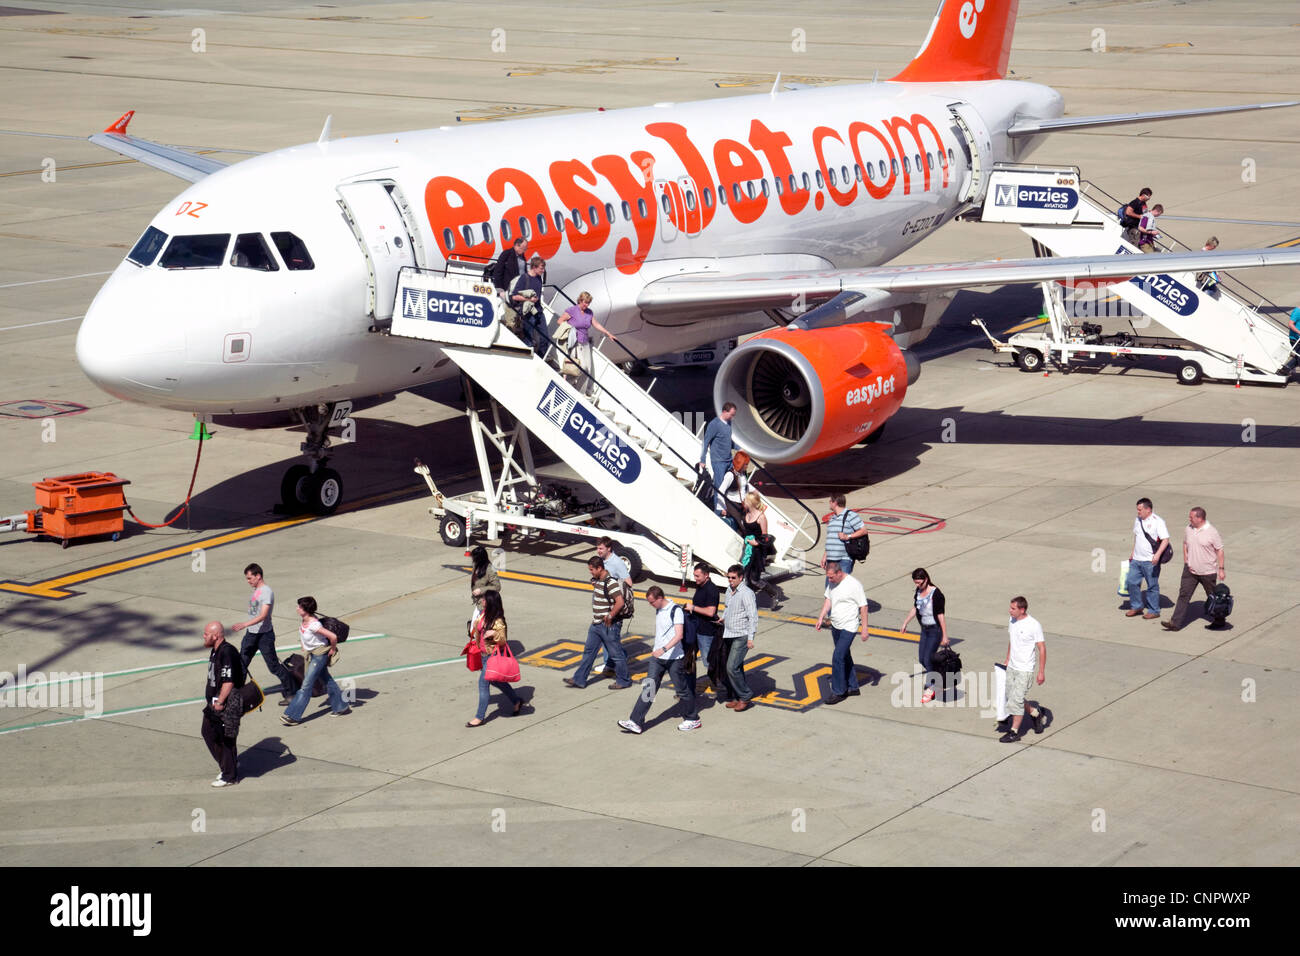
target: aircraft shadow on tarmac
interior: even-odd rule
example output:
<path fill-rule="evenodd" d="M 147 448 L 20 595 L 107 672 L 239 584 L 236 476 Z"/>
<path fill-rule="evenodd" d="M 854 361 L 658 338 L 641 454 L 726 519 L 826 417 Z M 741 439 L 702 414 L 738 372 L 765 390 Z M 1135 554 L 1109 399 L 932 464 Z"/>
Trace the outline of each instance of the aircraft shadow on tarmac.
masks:
<path fill-rule="evenodd" d="M 146 610 L 137 610 L 127 603 L 101 602 L 80 606 L 74 614 L 59 603 L 31 596 L 13 603 L 4 610 L 5 629 L 10 633 L 23 630 L 31 630 L 51 638 L 49 651 L 38 659 L 21 662 L 29 675 L 36 671 L 45 671 L 57 662 L 58 670 L 94 671 L 77 653 L 93 645 L 110 644 L 117 649 L 123 646 L 167 651 L 197 658 L 205 654 L 202 635 L 206 621 L 193 614 L 177 614 L 168 618 L 165 630 L 160 631 L 157 617 Z M 20 662 L 7 659 L 10 655 L 6 653 L 0 660 L 0 670 L 16 672 Z M 193 634 L 192 648 L 177 648 L 176 636 Z M 203 678 L 196 667 L 195 693 L 201 694 L 199 683 Z"/>

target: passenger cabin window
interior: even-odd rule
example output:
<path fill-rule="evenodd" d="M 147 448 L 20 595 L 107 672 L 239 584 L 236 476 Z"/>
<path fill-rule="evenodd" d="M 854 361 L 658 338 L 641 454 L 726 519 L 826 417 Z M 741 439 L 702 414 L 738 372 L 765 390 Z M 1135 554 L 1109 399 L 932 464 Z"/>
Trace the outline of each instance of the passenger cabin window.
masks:
<path fill-rule="evenodd" d="M 563 232 L 565 225 L 565 221 L 564 214 L 557 210 L 554 213 L 554 217 L 557 230 Z"/>
<path fill-rule="evenodd" d="M 490 223 L 484 222 L 481 226 L 481 230 L 484 244 L 491 245 L 493 240 Z"/>
<path fill-rule="evenodd" d="M 718 198 L 720 205 L 727 205 L 727 194 L 725 186 L 726 185 L 720 184 L 718 188 Z"/>
<path fill-rule="evenodd" d="M 661 194 L 661 205 L 665 213 L 670 213 L 670 200 L 666 191 Z"/>
<path fill-rule="evenodd" d="M 927 151 L 926 155 L 926 159 L 927 167 L 931 170 L 933 170 L 935 166 L 933 153 Z"/>
<path fill-rule="evenodd" d="M 444 228 L 443 233 L 444 246 L 449 250 L 455 250 L 455 236 L 453 232 L 450 228 Z"/>
<path fill-rule="evenodd" d="M 806 172 L 802 174 L 802 182 L 804 191 L 810 191 L 810 181 L 809 176 Z"/>
<path fill-rule="evenodd" d="M 768 181 L 764 177 L 760 182 L 761 189 L 764 196 L 766 197 L 770 196 L 770 187 Z"/>
<path fill-rule="evenodd" d="M 756 190 L 754 181 L 751 180 L 746 182 L 746 191 L 749 198 L 752 199 L 756 198 Z"/>
<path fill-rule="evenodd" d="M 598 225 L 598 212 L 596 206 L 589 206 L 587 216 L 589 222 L 592 227 Z"/>
<path fill-rule="evenodd" d="M 508 220 L 504 219 L 501 222 L 501 234 L 503 247 L 512 243 L 512 238 L 511 240 L 512 232 L 510 224 Z"/>
<path fill-rule="evenodd" d="M 238 234 L 233 247 L 231 265 L 238 268 L 247 268 L 266 272 L 278 271 L 278 267 L 264 238 L 258 233 Z"/>
<path fill-rule="evenodd" d="M 286 266 L 291 271 L 304 271 L 314 269 L 314 262 L 302 240 L 291 232 L 272 232 L 271 238 Z"/>
<path fill-rule="evenodd" d="M 743 200 L 740 184 L 738 183 L 733 183 L 732 192 L 732 198 L 738 202 L 742 202 Z"/>
<path fill-rule="evenodd" d="M 621 202 L 622 215 L 625 221 L 631 221 L 631 207 L 628 201 L 625 200 Z"/>
<path fill-rule="evenodd" d="M 525 216 L 521 216 L 518 221 L 519 225 L 520 236 L 525 239 L 531 238 L 531 229 L 529 219 Z"/>
<path fill-rule="evenodd" d="M 863 170 L 861 165 L 855 163 L 854 169 L 855 173 L 855 178 L 858 183 L 863 183 Z"/>
<path fill-rule="evenodd" d="M 705 208 L 713 208 L 714 204 L 712 188 L 704 187 L 701 192 Z"/>
<path fill-rule="evenodd" d="M 816 182 L 819 189 L 825 189 L 826 183 L 820 170 L 816 170 L 814 175 L 815 175 Z"/>
<path fill-rule="evenodd" d="M 910 174 L 911 170 L 911 165 L 908 157 L 904 156 L 903 159 L 903 168 L 904 172 Z"/>
<path fill-rule="evenodd" d="M 462 227 L 462 233 L 466 246 L 471 246 L 475 244 L 474 236 L 471 228 L 468 224 Z"/>
<path fill-rule="evenodd" d="M 687 189 L 685 191 L 685 202 L 687 210 L 694 211 L 697 207 L 695 195 L 693 190 Z"/>
<path fill-rule="evenodd" d="M 831 187 L 835 187 L 837 183 L 835 170 L 833 168 L 828 168 L 828 182 Z"/>
<path fill-rule="evenodd" d="M 947 155 L 950 163 L 955 163 L 955 156 L 950 146 L 947 150 Z"/>
<path fill-rule="evenodd" d="M 149 226 L 126 257 L 130 261 L 145 267 L 151 265 L 168 238 L 167 234 L 154 227 Z"/>
<path fill-rule="evenodd" d="M 604 207 L 605 218 L 607 224 L 613 224 L 615 220 L 615 214 L 613 205 L 607 202 Z"/>
<path fill-rule="evenodd" d="M 158 262 L 163 268 L 174 269 L 209 268 L 219 267 L 224 262 L 226 249 L 230 240 L 230 234 L 205 234 L 205 235 L 175 236 Z"/>
<path fill-rule="evenodd" d="M 885 162 L 882 158 L 878 163 L 879 178 L 886 180 L 889 174 Z"/>
<path fill-rule="evenodd" d="M 537 231 L 539 236 L 546 235 L 548 231 L 548 220 L 545 213 L 537 213 Z"/>
<path fill-rule="evenodd" d="M 777 196 L 781 196 L 784 195 L 783 180 L 779 176 L 774 179 Z"/>
<path fill-rule="evenodd" d="M 637 203 L 638 217 L 643 219 L 648 217 L 648 206 L 644 198 L 638 198 Z"/>

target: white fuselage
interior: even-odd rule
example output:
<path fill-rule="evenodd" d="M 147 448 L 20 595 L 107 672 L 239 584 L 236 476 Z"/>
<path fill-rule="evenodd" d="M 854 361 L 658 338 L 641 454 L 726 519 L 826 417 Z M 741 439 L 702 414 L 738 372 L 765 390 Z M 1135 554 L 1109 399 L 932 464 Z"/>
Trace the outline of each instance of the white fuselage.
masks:
<path fill-rule="evenodd" d="M 95 297 L 77 338 L 77 359 L 94 382 L 120 398 L 199 413 L 253 413 L 392 392 L 456 374 L 437 346 L 371 331 L 392 309 L 392 273 L 404 262 L 440 271 L 450 257 L 495 257 L 503 250 L 503 219 L 513 239 L 527 217 L 530 252 L 547 258 L 547 281 L 572 297 L 589 290 L 596 316 L 639 356 L 676 351 L 767 326 L 771 320 L 755 312 L 668 325 L 644 323 L 636 300 L 645 283 L 683 273 L 733 274 L 882 265 L 922 239 L 967 203 L 972 147 L 985 170 L 995 161 L 1021 158 L 1031 145 L 1019 139 L 1011 146 L 1004 131 L 1016 118 L 1061 116 L 1061 97 L 1049 88 L 1016 80 L 937 84 L 878 83 L 353 138 L 283 149 L 226 168 L 189 187 L 154 218 L 151 226 L 168 236 L 262 234 L 275 271 L 239 267 L 232 245 L 207 265 L 166 268 L 167 246 L 146 267 L 124 260 Z M 379 183 L 392 195 L 387 224 L 342 201 L 351 184 Z M 291 233 L 305 244 L 313 268 L 294 268 L 271 234 Z M 959 102 L 975 143 L 967 142 L 948 107 Z"/>

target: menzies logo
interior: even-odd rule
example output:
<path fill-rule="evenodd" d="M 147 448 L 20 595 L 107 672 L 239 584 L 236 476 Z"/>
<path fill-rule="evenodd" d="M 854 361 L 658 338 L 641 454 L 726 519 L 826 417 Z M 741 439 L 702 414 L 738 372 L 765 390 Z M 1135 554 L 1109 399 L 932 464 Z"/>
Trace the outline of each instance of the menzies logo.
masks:
<path fill-rule="evenodd" d="M 1163 305 L 1182 316 L 1187 316 L 1196 311 L 1199 305 L 1198 294 L 1166 274 L 1150 274 L 1131 278 L 1131 283 Z"/>
<path fill-rule="evenodd" d="M 1040 187 L 1010 184 L 996 184 L 994 202 L 995 206 L 1001 206 L 1040 209 L 1072 209 L 1078 205 L 1078 194 L 1076 190 L 1068 188 L 1046 186 Z"/>
<path fill-rule="evenodd" d="M 631 484 L 639 475 L 641 468 L 639 458 L 633 449 L 614 432 L 602 424 L 573 396 L 567 393 L 557 383 L 551 382 L 536 409 L 622 483 Z"/>
<path fill-rule="evenodd" d="M 402 318 L 422 320 L 479 328 L 485 328 L 492 322 L 494 315 L 491 301 L 482 296 L 452 293 L 433 290 L 407 288 L 403 290 Z"/>

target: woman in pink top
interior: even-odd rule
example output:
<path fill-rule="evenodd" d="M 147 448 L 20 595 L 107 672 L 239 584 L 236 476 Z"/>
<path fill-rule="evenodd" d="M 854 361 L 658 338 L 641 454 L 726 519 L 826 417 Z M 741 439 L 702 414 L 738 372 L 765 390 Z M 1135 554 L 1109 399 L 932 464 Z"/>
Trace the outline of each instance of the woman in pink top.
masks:
<path fill-rule="evenodd" d="M 589 292 L 583 291 L 578 296 L 575 305 L 566 310 L 559 318 L 560 323 L 568 322 L 575 332 L 575 343 L 570 350 L 571 355 L 586 374 L 580 377 L 579 388 L 586 396 L 593 392 L 593 381 L 590 377 L 593 373 L 591 332 L 593 328 L 617 342 L 617 337 L 596 320 L 590 306 L 593 297 Z"/>

